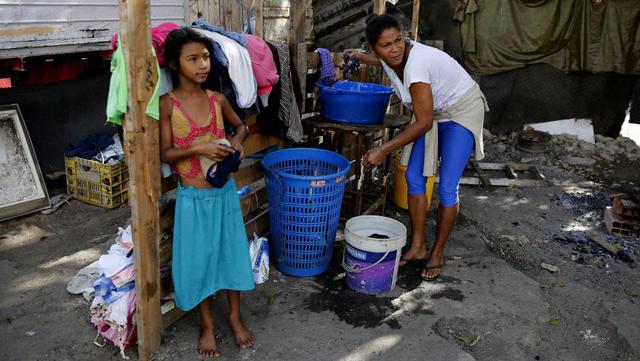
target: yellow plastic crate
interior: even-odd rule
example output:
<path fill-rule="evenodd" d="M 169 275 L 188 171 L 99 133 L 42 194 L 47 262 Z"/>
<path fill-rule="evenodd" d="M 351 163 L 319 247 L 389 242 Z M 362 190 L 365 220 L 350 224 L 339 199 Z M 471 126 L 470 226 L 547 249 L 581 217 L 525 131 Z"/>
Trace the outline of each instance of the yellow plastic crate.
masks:
<path fill-rule="evenodd" d="M 128 187 L 129 175 L 128 168 L 124 162 L 112 165 L 103 164 L 99 162 L 77 157 L 65 157 L 67 187 L 68 193 L 78 200 L 105 208 L 116 208 L 128 201 Z"/>

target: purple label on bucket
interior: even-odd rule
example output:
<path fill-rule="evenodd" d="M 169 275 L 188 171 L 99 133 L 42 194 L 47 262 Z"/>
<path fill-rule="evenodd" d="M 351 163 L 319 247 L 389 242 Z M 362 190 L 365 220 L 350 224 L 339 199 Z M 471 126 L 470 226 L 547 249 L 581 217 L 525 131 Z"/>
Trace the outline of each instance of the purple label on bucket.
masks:
<path fill-rule="evenodd" d="M 346 272 L 346 282 L 349 287 L 354 290 L 360 292 L 374 295 L 386 293 L 393 288 L 393 281 L 396 264 L 396 251 L 389 252 L 385 259 L 376 265 L 368 269 L 364 269 L 370 267 L 386 254 L 366 251 L 347 245 L 346 251 L 345 262 L 349 269 L 355 272 Z"/>

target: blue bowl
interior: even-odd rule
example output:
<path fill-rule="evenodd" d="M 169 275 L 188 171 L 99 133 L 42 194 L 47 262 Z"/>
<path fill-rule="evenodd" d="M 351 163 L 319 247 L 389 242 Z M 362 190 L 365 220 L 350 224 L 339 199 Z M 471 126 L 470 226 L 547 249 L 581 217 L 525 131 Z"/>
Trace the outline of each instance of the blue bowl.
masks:
<path fill-rule="evenodd" d="M 338 122 L 354 124 L 378 124 L 383 123 L 391 94 L 394 92 L 392 88 L 376 84 L 358 82 L 340 81 L 331 86 L 324 86 L 320 83 L 316 84 L 320 89 L 321 113 L 324 117 Z"/>

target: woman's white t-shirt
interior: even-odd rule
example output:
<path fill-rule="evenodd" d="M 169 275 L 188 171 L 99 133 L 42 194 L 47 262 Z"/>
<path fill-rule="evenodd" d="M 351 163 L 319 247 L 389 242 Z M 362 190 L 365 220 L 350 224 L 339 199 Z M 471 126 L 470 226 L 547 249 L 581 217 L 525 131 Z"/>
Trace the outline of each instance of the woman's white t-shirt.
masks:
<path fill-rule="evenodd" d="M 384 68 L 392 83 L 397 94 L 408 107 L 412 110 L 412 102 L 409 87 L 415 83 L 426 83 L 431 85 L 434 106 L 433 110 L 435 114 L 444 112 L 453 105 L 468 91 L 476 84 L 471 77 L 457 61 L 444 52 L 432 47 L 411 41 L 412 48 L 409 52 L 408 58 L 404 70 L 404 82 L 400 81 L 394 70 L 381 61 Z"/>

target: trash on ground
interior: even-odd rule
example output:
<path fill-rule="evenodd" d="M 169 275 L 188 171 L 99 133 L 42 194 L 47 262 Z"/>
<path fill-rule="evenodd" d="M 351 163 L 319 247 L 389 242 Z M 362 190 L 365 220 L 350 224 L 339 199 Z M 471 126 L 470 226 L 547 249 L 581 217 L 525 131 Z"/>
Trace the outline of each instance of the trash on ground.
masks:
<path fill-rule="evenodd" d="M 524 129 L 531 128 L 535 130 L 546 132 L 553 135 L 564 134 L 574 135 L 579 139 L 591 143 L 595 143 L 595 138 L 593 126 L 591 119 L 582 119 L 572 118 L 570 119 L 566 119 L 539 123 L 527 124 L 523 126 Z"/>
<path fill-rule="evenodd" d="M 541 263 L 541 267 L 546 270 L 552 273 L 556 273 L 560 271 L 560 268 L 557 266 L 545 263 Z"/>
<path fill-rule="evenodd" d="M 454 336 L 459 340 L 463 342 L 464 344 L 468 346 L 472 346 L 476 345 L 479 341 L 480 340 L 480 336 L 456 336 L 458 335 Z"/>
<path fill-rule="evenodd" d="M 552 319 L 551 318 L 548 322 L 549 325 L 554 326 L 555 326 L 560 324 L 560 319 L 556 318 Z"/>

